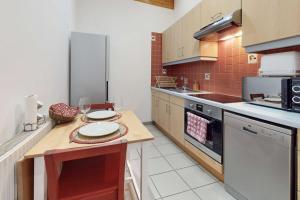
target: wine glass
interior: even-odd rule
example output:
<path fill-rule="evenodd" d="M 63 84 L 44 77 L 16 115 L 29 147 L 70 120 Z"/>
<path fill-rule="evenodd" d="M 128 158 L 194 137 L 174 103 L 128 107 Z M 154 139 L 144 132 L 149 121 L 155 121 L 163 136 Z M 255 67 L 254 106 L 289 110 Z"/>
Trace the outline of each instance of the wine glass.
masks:
<path fill-rule="evenodd" d="M 86 119 L 86 115 L 89 110 L 91 109 L 91 105 L 88 97 L 81 97 L 79 101 L 79 106 L 81 113 L 85 114 L 84 115 L 84 119 Z"/>
<path fill-rule="evenodd" d="M 123 97 L 118 96 L 113 98 L 114 100 L 115 106 L 115 110 L 120 112 L 121 111 L 124 109 L 124 104 Z"/>

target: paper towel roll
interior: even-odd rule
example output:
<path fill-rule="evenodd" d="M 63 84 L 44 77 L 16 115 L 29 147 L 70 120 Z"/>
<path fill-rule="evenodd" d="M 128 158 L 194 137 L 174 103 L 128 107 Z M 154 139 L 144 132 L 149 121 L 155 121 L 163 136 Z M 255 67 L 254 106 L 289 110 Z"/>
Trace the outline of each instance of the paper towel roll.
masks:
<path fill-rule="evenodd" d="M 24 112 L 25 116 L 24 123 L 27 124 L 34 124 L 33 129 L 36 129 L 37 125 L 37 95 L 28 95 L 30 96 L 25 96 L 25 107 Z"/>

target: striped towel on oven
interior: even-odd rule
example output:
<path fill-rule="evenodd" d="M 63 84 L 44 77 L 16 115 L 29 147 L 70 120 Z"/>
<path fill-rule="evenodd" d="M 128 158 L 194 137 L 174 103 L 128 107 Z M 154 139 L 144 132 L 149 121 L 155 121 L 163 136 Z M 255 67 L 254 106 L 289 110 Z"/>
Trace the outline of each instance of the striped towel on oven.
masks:
<path fill-rule="evenodd" d="M 209 121 L 192 113 L 188 112 L 187 115 L 187 133 L 191 136 L 197 140 L 202 143 L 204 143 L 206 142 L 207 134 L 207 128 Z"/>

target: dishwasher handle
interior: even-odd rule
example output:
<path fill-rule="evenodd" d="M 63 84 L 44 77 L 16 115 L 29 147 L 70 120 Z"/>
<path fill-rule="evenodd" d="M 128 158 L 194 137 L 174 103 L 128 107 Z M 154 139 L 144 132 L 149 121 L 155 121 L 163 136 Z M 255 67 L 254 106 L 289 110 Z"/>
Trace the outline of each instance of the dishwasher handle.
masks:
<path fill-rule="evenodd" d="M 224 120 L 225 127 L 228 126 L 237 130 L 239 130 L 240 135 L 241 134 L 246 134 L 250 136 L 257 137 L 261 137 L 261 139 L 267 139 L 271 140 L 276 143 L 288 148 L 290 148 L 293 144 L 293 137 L 294 133 L 292 130 L 288 129 L 283 129 L 283 128 L 268 124 L 263 123 L 239 116 L 234 115 L 234 116 L 228 113 L 225 113 Z M 257 125 L 253 123 L 257 123 L 259 125 Z M 251 120 L 251 122 L 247 122 L 250 121 Z"/>
<path fill-rule="evenodd" d="M 255 130 L 253 130 L 251 125 L 247 125 L 249 126 L 242 126 L 242 131 L 248 133 L 257 135 L 259 133 Z"/>
<path fill-rule="evenodd" d="M 256 126 L 253 127 L 252 125 L 248 125 L 246 126 L 242 126 L 242 131 L 248 133 L 248 134 L 252 134 L 265 137 L 270 138 L 271 138 L 275 135 L 270 131 L 268 131 L 265 129 L 256 127 Z"/>
<path fill-rule="evenodd" d="M 243 131 L 249 133 L 258 135 L 257 134 L 259 133 L 256 131 L 251 129 L 251 128 L 243 126 L 242 129 Z"/>

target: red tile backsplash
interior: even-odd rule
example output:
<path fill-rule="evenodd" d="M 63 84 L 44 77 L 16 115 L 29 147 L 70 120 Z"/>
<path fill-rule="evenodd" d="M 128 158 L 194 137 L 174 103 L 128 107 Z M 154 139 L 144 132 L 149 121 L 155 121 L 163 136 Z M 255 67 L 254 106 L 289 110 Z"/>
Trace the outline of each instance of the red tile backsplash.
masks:
<path fill-rule="evenodd" d="M 158 33 L 152 33 L 152 45 L 151 62 L 151 85 L 154 86 L 155 84 L 155 76 L 162 75 L 162 34 Z"/>
<path fill-rule="evenodd" d="M 260 64 L 260 54 L 258 57 L 258 64 L 248 64 L 248 56 L 241 44 L 242 37 L 238 37 L 219 42 L 219 56 L 218 61 L 214 62 L 208 61 L 200 61 L 171 66 L 166 67 L 167 71 L 167 75 L 177 77 L 178 86 L 182 86 L 182 82 L 181 77 L 183 76 L 189 78 L 189 87 L 192 88 L 193 82 L 196 81 L 200 84 L 200 89 L 223 94 L 238 96 L 242 96 L 242 78 L 245 76 L 257 76 Z M 152 85 L 155 85 L 155 75 L 162 75 L 162 47 L 161 43 L 162 39 L 162 34 L 158 33 L 152 33 L 156 40 L 152 42 Z M 274 53 L 293 50 L 296 51 L 300 51 L 300 46 L 294 47 L 266 51 L 262 53 Z M 211 73 L 211 80 L 205 80 L 204 78 L 206 73 Z"/>

